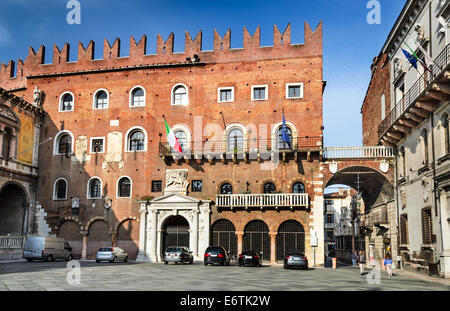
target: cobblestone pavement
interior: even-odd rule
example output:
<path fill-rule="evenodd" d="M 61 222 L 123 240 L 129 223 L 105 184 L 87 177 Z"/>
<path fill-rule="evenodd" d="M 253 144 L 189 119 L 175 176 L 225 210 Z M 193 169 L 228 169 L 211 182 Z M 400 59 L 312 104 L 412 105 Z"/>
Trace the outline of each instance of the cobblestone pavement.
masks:
<path fill-rule="evenodd" d="M 342 291 L 353 290 L 383 290 L 394 291 L 398 290 L 431 291 L 441 290 L 450 291 L 450 286 L 425 281 L 427 280 L 414 279 L 399 275 L 388 278 L 385 271 L 381 271 L 380 284 L 368 284 L 366 276 L 361 277 L 358 268 L 352 267 L 340 267 L 335 270 L 328 268 L 311 269 L 307 271 L 294 269 L 285 270 L 280 266 L 264 266 L 260 268 L 232 266 L 204 266 L 201 262 L 190 265 L 183 265 L 151 263 L 137 263 L 133 262 L 112 264 L 92 261 L 81 261 L 81 285 L 73 286 L 67 283 L 67 263 L 63 261 L 55 262 L 26 262 L 0 263 L 0 291 L 10 290 L 15 291 L 39 291 L 48 290 L 52 291 L 107 290 L 125 291 L 134 290 L 159 290 L 176 291 L 197 290 L 201 291 L 222 290 L 226 291 L 231 290 L 248 291 L 252 290 L 277 291 L 300 291 L 309 290 L 313 291 L 334 290 Z"/>

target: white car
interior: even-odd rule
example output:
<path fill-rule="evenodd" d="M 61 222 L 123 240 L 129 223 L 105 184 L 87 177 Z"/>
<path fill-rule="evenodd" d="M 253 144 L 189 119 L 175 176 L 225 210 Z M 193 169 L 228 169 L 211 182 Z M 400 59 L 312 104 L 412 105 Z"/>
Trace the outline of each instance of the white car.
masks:
<path fill-rule="evenodd" d="M 96 262 L 98 263 L 101 261 L 107 261 L 113 263 L 120 261 L 125 262 L 129 261 L 128 260 L 128 255 L 125 251 L 120 248 L 116 247 L 106 247 L 98 250 L 96 256 Z"/>

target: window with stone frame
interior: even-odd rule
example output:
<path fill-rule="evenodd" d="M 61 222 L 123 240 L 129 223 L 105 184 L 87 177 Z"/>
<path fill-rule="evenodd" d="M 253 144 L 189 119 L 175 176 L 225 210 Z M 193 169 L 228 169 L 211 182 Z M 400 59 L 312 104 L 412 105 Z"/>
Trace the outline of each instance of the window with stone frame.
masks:
<path fill-rule="evenodd" d="M 450 131 L 449 120 L 449 116 L 447 113 L 443 116 L 442 121 L 442 122 L 444 130 L 444 153 L 445 155 L 450 154 Z"/>
<path fill-rule="evenodd" d="M 408 215 L 406 214 L 404 214 L 400 216 L 400 244 L 409 244 L 408 222 Z"/>
<path fill-rule="evenodd" d="M 192 180 L 192 188 L 191 186 L 192 192 L 202 192 L 202 188 L 203 184 L 202 180 Z"/>
<path fill-rule="evenodd" d="M 58 179 L 55 184 L 54 195 L 54 199 L 57 200 L 63 200 L 67 199 L 67 184 L 66 180 L 62 179 Z"/>
<path fill-rule="evenodd" d="M 421 213 L 422 219 L 422 240 L 423 244 L 431 244 L 433 243 L 432 232 L 432 221 L 431 208 L 424 208 L 426 209 L 422 209 Z"/>
<path fill-rule="evenodd" d="M 426 166 L 429 164 L 429 148 L 428 135 L 428 131 L 425 129 L 424 128 L 422 132 L 423 146 L 423 152 L 424 156 L 423 161 L 423 165 Z"/>
<path fill-rule="evenodd" d="M 95 109 L 107 109 L 108 107 L 108 94 L 104 91 L 102 90 L 98 92 L 95 97 Z"/>
<path fill-rule="evenodd" d="M 131 182 L 129 178 L 125 177 L 124 177 L 120 179 L 118 185 L 118 197 L 130 197 L 131 195 Z"/>
<path fill-rule="evenodd" d="M 152 192 L 162 192 L 162 181 L 160 180 L 153 180 L 152 183 L 151 188 Z"/>

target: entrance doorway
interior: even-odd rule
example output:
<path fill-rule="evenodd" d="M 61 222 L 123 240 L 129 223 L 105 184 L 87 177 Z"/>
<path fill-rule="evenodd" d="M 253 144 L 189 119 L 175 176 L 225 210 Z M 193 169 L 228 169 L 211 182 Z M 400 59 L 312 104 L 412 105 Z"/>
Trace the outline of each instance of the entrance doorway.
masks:
<path fill-rule="evenodd" d="M 162 237 L 163 241 L 162 242 L 163 248 L 161 251 L 163 256 L 165 250 L 171 246 L 190 247 L 190 240 L 189 229 L 190 229 L 188 221 L 182 216 L 170 216 L 165 222 L 162 229 Z"/>
<path fill-rule="evenodd" d="M 11 183 L 1 189 L 0 194 L 0 235 L 5 235 L 9 234 L 14 235 L 20 235 L 25 234 L 24 221 L 25 223 L 27 201 L 27 197 L 23 189 L 19 186 L 15 184 Z"/>

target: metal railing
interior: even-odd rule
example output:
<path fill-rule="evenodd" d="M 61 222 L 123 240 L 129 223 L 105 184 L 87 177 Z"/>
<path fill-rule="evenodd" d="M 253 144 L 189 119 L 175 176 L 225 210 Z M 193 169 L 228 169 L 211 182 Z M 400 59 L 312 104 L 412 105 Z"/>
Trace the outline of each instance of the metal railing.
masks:
<path fill-rule="evenodd" d="M 0 249 L 4 249 L 19 248 L 19 249 L 24 247 L 26 237 L 24 236 L 0 236 Z"/>
<path fill-rule="evenodd" d="M 182 153 L 187 155 L 194 154 L 213 154 L 236 153 L 251 153 L 276 151 L 283 152 L 288 152 L 314 150 L 321 150 L 323 147 L 323 136 L 307 136 L 305 137 L 293 137 L 291 143 L 291 148 L 285 143 L 276 139 L 240 139 L 230 144 L 227 140 L 213 141 L 208 140 L 200 141 L 195 141 L 184 143 L 180 142 L 182 149 Z M 174 153 L 168 142 L 161 142 L 159 145 L 159 156 L 167 156 Z"/>
<path fill-rule="evenodd" d="M 380 146 L 365 146 L 363 147 L 330 147 L 324 148 L 323 157 L 325 159 L 365 159 L 394 158 L 394 150 L 392 147 Z"/>
<path fill-rule="evenodd" d="M 308 194 L 300 193 L 302 194 L 284 194 L 225 194 L 216 196 L 216 205 L 219 207 L 287 207 L 309 207 L 309 198 Z"/>
<path fill-rule="evenodd" d="M 450 62 L 450 43 L 444 49 L 434 60 L 434 64 L 430 66 L 429 71 L 426 70 L 398 102 L 392 110 L 380 124 L 378 128 L 378 134 L 381 138 L 395 123 L 398 120 L 412 107 L 420 95 L 424 93 L 436 79 L 439 76 L 446 70 Z"/>

